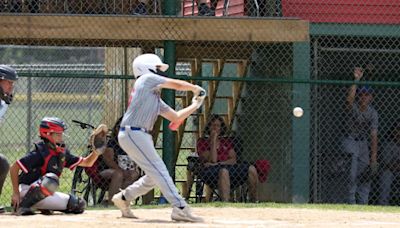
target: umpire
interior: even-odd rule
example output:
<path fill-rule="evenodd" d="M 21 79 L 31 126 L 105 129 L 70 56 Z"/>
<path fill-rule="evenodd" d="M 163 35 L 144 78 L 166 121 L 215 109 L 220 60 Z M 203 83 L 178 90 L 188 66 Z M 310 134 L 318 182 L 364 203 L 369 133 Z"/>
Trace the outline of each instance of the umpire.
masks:
<path fill-rule="evenodd" d="M 373 90 L 367 86 L 363 86 L 359 88 L 354 83 L 350 89 L 347 98 L 347 135 L 342 144 L 344 151 L 351 155 L 350 185 L 347 195 L 347 202 L 351 204 L 368 204 L 368 200 L 371 183 L 371 178 L 365 178 L 365 173 L 370 173 L 370 177 L 376 174 L 378 166 L 377 162 L 378 132 L 378 113 L 370 104 L 373 98 Z M 355 67 L 354 74 L 355 81 L 359 81 L 363 75 L 363 69 Z M 358 102 L 354 102 L 357 94 Z"/>
<path fill-rule="evenodd" d="M 12 100 L 12 95 L 14 83 L 18 78 L 16 71 L 12 68 L 8 66 L 4 65 L 0 65 L 0 125 L 4 119 L 4 114 L 6 113 L 8 106 Z M 0 152 L 0 195 L 1 197 L 2 188 L 6 178 L 9 168 L 9 164 L 5 156 Z M 5 211 L 4 207 L 0 205 L 0 213 L 4 213 Z"/>

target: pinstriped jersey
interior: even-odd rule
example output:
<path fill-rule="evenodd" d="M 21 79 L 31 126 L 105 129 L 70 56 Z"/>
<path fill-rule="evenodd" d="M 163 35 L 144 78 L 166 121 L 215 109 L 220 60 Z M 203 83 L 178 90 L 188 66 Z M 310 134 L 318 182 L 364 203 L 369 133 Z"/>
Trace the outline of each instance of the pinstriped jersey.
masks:
<path fill-rule="evenodd" d="M 153 129 L 153 126 L 159 114 L 166 112 L 171 109 L 160 97 L 161 93 L 160 89 L 157 88 L 157 86 L 166 82 L 166 78 L 152 73 L 147 74 L 143 75 L 136 80 L 133 88 L 131 92 L 129 101 L 130 101 L 129 105 L 125 113 L 120 126 L 128 126 L 144 128 L 150 131 Z"/>

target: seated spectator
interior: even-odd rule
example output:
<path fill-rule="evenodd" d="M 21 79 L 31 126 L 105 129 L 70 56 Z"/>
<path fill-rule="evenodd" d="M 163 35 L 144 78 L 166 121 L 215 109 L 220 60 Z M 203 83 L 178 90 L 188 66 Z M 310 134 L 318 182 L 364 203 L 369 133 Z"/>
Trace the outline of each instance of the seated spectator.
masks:
<path fill-rule="evenodd" d="M 103 178 L 110 181 L 108 192 L 108 199 L 110 200 L 115 194 L 119 192 L 119 189 L 124 189 L 135 181 L 140 177 L 140 172 L 138 167 L 128 156 L 121 148 L 118 143 L 118 134 L 122 117 L 117 120 L 112 130 L 111 137 L 108 143 L 108 145 L 103 155 L 99 159 L 99 163 L 98 167 L 100 175 Z"/>
<path fill-rule="evenodd" d="M 218 191 L 222 201 L 230 201 L 230 191 L 248 181 L 249 185 L 249 193 L 250 201 L 253 202 L 257 201 L 257 194 L 258 174 L 255 167 L 246 163 L 237 163 L 237 155 L 234 149 L 234 146 L 230 138 L 226 137 L 227 128 L 223 119 L 223 118 L 218 115 L 213 115 L 205 130 L 206 138 L 200 138 L 197 143 L 197 151 L 203 166 L 199 173 L 199 178 L 203 180 L 207 185 L 213 189 L 218 189 Z"/>
<path fill-rule="evenodd" d="M 391 187 L 394 181 L 400 177 L 400 120 L 395 123 L 390 131 L 389 135 L 389 139 L 387 141 L 383 146 L 381 157 L 381 162 L 382 162 L 381 166 L 383 170 L 381 175 L 379 179 L 379 189 L 380 187 L 378 202 L 381 205 L 389 205 L 390 201 L 390 196 L 392 188 Z"/>
<path fill-rule="evenodd" d="M 215 16 L 215 12 L 217 7 L 218 1 L 219 0 L 211 0 L 211 6 L 208 6 L 207 1 L 208 0 L 198 0 L 196 1 L 198 8 L 198 16 Z"/>

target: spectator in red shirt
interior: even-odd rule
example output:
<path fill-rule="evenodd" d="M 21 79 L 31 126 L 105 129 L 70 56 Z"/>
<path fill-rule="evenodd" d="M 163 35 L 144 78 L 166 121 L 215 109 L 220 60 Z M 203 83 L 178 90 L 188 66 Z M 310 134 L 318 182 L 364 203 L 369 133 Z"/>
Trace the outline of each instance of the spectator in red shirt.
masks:
<path fill-rule="evenodd" d="M 200 138 L 197 143 L 197 151 L 203 166 L 198 176 L 209 186 L 214 189 L 218 188 L 220 196 L 222 201 L 230 201 L 230 190 L 235 188 L 243 184 L 247 181 L 249 182 L 249 193 L 250 201 L 253 202 L 257 201 L 257 193 L 258 175 L 255 167 L 246 163 L 237 163 L 237 156 L 231 139 L 226 137 L 227 128 L 222 117 L 218 115 L 213 115 L 205 130 L 206 138 Z"/>

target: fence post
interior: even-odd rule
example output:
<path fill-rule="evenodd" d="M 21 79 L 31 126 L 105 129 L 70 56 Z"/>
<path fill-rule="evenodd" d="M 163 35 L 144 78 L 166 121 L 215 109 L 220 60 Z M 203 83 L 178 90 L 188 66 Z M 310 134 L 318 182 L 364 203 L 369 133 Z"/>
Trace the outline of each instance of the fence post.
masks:
<path fill-rule="evenodd" d="M 169 121 L 165 119 L 163 121 L 163 147 L 162 157 L 165 164 L 169 172 L 174 180 L 174 166 L 173 162 L 175 150 L 175 133 L 168 129 Z M 170 66 L 167 73 L 170 77 L 174 75 L 175 71 L 176 60 L 176 56 L 175 47 L 176 49 L 175 41 L 171 40 L 165 40 L 164 43 L 164 61 Z M 175 108 L 175 91 L 171 90 L 164 90 L 162 95 L 165 102 L 173 108 Z M 165 1 L 165 10 L 164 14 L 170 16 L 175 15 L 176 11 L 176 1 Z"/>
<path fill-rule="evenodd" d="M 27 110 L 27 127 L 28 125 L 27 132 L 27 139 L 26 150 L 24 151 L 29 151 L 31 147 L 32 141 L 32 123 L 35 121 L 32 121 L 32 115 L 33 117 L 32 110 L 32 76 L 29 76 L 27 79 Z"/>
<path fill-rule="evenodd" d="M 303 84 L 295 83 L 293 85 L 292 102 L 292 108 L 298 106 L 303 108 L 304 112 L 303 116 L 299 118 L 293 116 L 292 119 L 292 187 L 291 185 L 292 193 L 291 195 L 293 203 L 305 203 L 309 201 L 310 153 L 310 84 Z M 299 42 L 293 44 L 293 78 L 306 80 L 310 79 L 310 46 L 309 42 Z"/>

